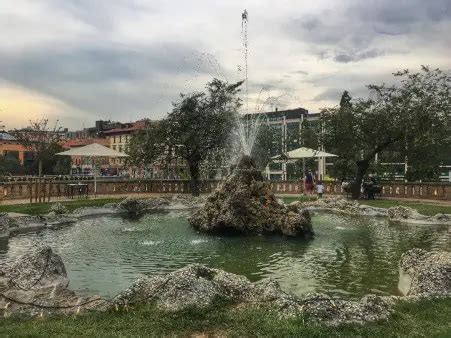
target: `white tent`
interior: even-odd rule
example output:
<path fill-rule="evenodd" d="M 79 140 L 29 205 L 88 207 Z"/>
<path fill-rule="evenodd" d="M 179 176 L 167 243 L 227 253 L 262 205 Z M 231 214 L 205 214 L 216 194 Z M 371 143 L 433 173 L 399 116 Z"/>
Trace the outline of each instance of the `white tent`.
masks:
<path fill-rule="evenodd" d="M 327 157 L 337 157 L 337 155 L 318 150 L 313 149 L 304 147 L 299 148 L 295 149 L 286 153 L 272 157 L 275 162 L 287 162 L 294 161 L 300 159 L 304 159 L 303 171 L 305 175 L 305 159 L 312 158 L 318 158 L 318 171 L 319 177 L 323 178 L 325 171 L 325 163 L 324 159 Z"/>
<path fill-rule="evenodd" d="M 334 157 L 338 157 L 336 155 L 322 151 L 304 147 L 300 147 L 300 148 L 295 149 L 284 154 L 273 157 L 273 159 L 283 159 L 292 160 L 310 158 Z"/>
<path fill-rule="evenodd" d="M 73 148 L 69 150 L 55 154 L 62 156 L 77 156 L 91 158 L 93 159 L 93 165 L 96 158 L 103 157 L 127 157 L 130 155 L 125 154 L 109 148 L 97 143 L 93 143 L 88 145 L 80 147 Z M 97 183 L 95 165 L 94 166 L 94 192 L 96 196 L 97 190 Z"/>

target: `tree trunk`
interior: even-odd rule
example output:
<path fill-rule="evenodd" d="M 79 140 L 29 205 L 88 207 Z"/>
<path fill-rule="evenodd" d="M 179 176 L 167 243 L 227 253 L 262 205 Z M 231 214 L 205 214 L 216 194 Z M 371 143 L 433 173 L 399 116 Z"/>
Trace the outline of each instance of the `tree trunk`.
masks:
<path fill-rule="evenodd" d="M 370 163 L 371 159 L 366 158 L 366 159 L 359 161 L 356 162 L 357 166 L 357 170 L 355 179 L 351 186 L 352 198 L 357 200 L 360 196 L 360 190 L 363 179 L 370 165 Z"/>
<path fill-rule="evenodd" d="M 199 162 L 195 161 L 188 161 L 191 179 L 190 177 L 190 184 L 191 192 L 193 196 L 199 196 L 200 194 L 200 187 L 199 176 L 200 178 Z"/>

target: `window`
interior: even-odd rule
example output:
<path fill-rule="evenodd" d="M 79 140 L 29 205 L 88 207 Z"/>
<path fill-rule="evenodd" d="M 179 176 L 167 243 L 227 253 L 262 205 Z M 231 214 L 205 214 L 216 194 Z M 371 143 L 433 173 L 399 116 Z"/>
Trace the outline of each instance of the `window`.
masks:
<path fill-rule="evenodd" d="M 113 145 L 112 148 L 114 150 L 116 150 L 116 145 Z"/>

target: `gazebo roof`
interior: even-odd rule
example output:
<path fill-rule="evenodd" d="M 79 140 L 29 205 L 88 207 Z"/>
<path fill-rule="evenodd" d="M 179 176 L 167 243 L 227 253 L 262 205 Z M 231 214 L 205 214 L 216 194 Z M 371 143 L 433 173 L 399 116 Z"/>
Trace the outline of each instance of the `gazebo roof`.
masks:
<path fill-rule="evenodd" d="M 337 155 L 318 150 L 313 149 L 304 147 L 299 147 L 301 148 L 298 148 L 281 155 L 274 156 L 273 159 L 288 159 L 286 160 L 295 159 L 310 158 L 331 157 L 337 157 Z"/>
<path fill-rule="evenodd" d="M 117 151 L 104 146 L 97 143 L 93 143 L 88 145 L 80 147 L 73 148 L 69 150 L 55 154 L 58 155 L 90 157 L 128 157 L 129 155 Z"/>

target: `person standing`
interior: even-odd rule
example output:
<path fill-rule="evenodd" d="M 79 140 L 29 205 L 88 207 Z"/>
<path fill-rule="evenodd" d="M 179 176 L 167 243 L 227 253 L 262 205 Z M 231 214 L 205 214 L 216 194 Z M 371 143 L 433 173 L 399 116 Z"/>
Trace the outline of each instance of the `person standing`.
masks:
<path fill-rule="evenodd" d="M 306 174 L 305 179 L 304 186 L 305 192 L 309 195 L 311 195 L 313 193 L 314 181 L 313 176 L 311 171 L 310 171 Z"/>
<path fill-rule="evenodd" d="M 318 197 L 318 198 L 322 198 L 323 194 L 325 189 L 322 181 L 318 181 L 317 186 L 316 184 L 316 189 Z"/>

